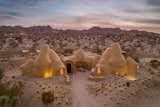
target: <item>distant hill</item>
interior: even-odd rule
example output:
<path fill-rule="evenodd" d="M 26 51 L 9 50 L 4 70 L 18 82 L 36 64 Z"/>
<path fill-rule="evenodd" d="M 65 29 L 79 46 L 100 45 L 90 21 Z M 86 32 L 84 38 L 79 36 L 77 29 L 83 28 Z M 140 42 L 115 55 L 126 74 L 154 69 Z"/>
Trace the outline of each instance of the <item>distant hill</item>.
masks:
<path fill-rule="evenodd" d="M 120 36 L 124 35 L 131 36 L 139 36 L 152 37 L 150 38 L 158 37 L 159 39 L 160 35 L 160 34 L 156 33 L 143 31 L 133 30 L 123 30 L 119 28 L 109 28 L 93 27 L 92 28 L 85 30 L 74 30 L 70 29 L 66 30 L 54 29 L 50 26 L 33 26 L 29 27 L 15 26 L 0 26 L 0 33 L 18 33 L 16 34 L 21 33 L 25 33 L 31 35 L 29 34 L 42 35 L 40 34 L 45 35 L 51 35 L 55 33 L 61 33 L 59 34 L 67 33 L 72 34 L 79 33 L 96 34 L 101 35 L 116 36 L 120 35 Z"/>
<path fill-rule="evenodd" d="M 89 29 L 81 30 L 75 30 L 69 29 L 65 30 L 53 29 L 52 27 L 48 26 L 33 26 L 29 27 L 15 26 L 0 26 L 0 46 L 1 50 L 13 50 L 17 49 L 18 50 L 27 49 L 35 51 L 42 43 L 46 43 L 50 45 L 55 51 L 61 54 L 70 54 L 71 51 L 68 52 L 68 50 L 75 50 L 81 48 L 85 49 L 87 51 L 95 52 L 100 54 L 111 44 L 115 42 L 121 43 L 120 44 L 122 48 L 125 52 L 126 52 L 131 56 L 149 56 L 159 57 L 160 53 L 160 46 L 159 48 L 160 40 L 160 34 L 156 33 L 134 30 L 123 30 L 119 28 L 109 28 L 93 27 Z"/>

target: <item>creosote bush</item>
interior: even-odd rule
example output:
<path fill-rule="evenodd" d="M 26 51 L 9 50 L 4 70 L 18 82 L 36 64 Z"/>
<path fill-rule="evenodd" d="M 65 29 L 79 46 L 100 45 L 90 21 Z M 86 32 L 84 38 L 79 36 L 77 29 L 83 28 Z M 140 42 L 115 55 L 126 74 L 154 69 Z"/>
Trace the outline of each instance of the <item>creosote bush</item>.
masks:
<path fill-rule="evenodd" d="M 13 96 L 10 100 L 10 102 L 9 102 L 11 106 L 12 107 L 18 107 L 20 103 L 20 97 L 17 96 Z"/>
<path fill-rule="evenodd" d="M 160 65 L 160 61 L 156 60 L 152 60 L 151 59 L 150 64 L 153 68 L 158 68 Z"/>
<path fill-rule="evenodd" d="M 23 83 L 19 81 L 19 82 L 14 83 L 10 88 L 9 95 L 10 97 L 15 96 L 21 96 L 23 92 L 22 91 L 23 87 Z"/>
<path fill-rule="evenodd" d="M 139 63 L 140 61 L 139 62 L 139 57 L 135 57 L 134 60 Z"/>
<path fill-rule="evenodd" d="M 54 102 L 55 100 L 54 91 L 45 91 L 41 93 L 41 99 L 44 104 L 48 104 Z"/>
<path fill-rule="evenodd" d="M 0 69 L 0 81 L 3 77 L 4 75 L 4 71 L 1 67 Z"/>
<path fill-rule="evenodd" d="M 6 107 L 9 101 L 9 97 L 7 96 L 0 96 L 0 107 Z"/>

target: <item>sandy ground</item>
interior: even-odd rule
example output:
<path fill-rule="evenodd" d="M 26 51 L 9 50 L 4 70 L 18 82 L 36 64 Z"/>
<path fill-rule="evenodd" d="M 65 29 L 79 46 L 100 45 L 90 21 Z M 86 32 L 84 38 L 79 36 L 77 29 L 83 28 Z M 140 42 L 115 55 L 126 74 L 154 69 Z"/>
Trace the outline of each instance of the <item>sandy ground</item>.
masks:
<path fill-rule="evenodd" d="M 152 75 L 147 72 L 142 72 L 138 74 L 139 76 L 139 80 L 130 82 L 130 86 L 127 86 L 128 80 L 127 81 L 124 77 L 120 77 L 113 75 L 111 75 L 106 78 L 106 80 L 97 83 L 91 84 L 90 83 L 89 87 L 91 94 L 95 96 L 95 99 L 97 99 L 101 102 L 105 103 L 102 107 L 160 107 L 160 90 L 160 85 L 159 86 L 155 84 L 160 84 L 160 81 L 159 77 L 154 75 Z M 157 78 L 159 80 L 154 80 Z"/>
<path fill-rule="evenodd" d="M 41 94 L 43 91 L 47 91 L 52 90 L 55 92 L 55 96 L 57 97 L 54 103 L 47 105 L 47 106 L 48 107 L 71 107 L 71 99 L 72 101 L 71 94 L 71 86 L 70 84 L 66 84 L 63 77 L 60 76 L 52 78 L 47 79 L 43 78 L 39 78 L 31 77 L 21 76 L 21 74 L 18 69 L 11 70 L 10 71 L 5 73 L 5 79 L 8 81 L 22 81 L 24 84 L 24 88 L 22 98 L 22 102 L 20 107 L 47 107 L 42 103 L 41 98 Z M 12 78 L 13 76 L 15 77 L 14 79 Z"/>
<path fill-rule="evenodd" d="M 64 81 L 61 77 L 55 77 L 57 78 L 47 79 L 35 79 L 31 78 L 33 79 L 27 78 L 26 80 L 28 81 L 26 85 L 25 86 L 22 104 L 23 107 L 33 107 L 37 106 L 40 107 L 44 107 L 43 102 L 42 104 L 40 93 L 44 91 L 53 90 L 54 90 L 56 98 L 57 97 L 58 97 L 54 103 L 48 105 L 50 106 L 47 107 L 70 107 L 71 105 L 69 104 L 71 99 L 70 92 L 70 86 L 66 85 Z"/>
<path fill-rule="evenodd" d="M 160 88 L 154 88 L 150 89 L 145 90 L 147 91 L 140 93 L 142 92 L 140 92 L 127 103 L 130 105 L 124 104 L 123 103 L 124 106 L 122 107 L 160 107 Z"/>
<path fill-rule="evenodd" d="M 78 72 L 77 74 L 73 75 L 72 80 L 72 90 L 73 107 L 159 107 L 160 105 L 160 87 L 154 86 L 153 82 L 152 77 L 154 78 L 154 76 L 149 74 L 150 73 L 143 72 L 140 74 L 139 75 L 139 81 L 129 82 L 131 86 L 127 87 L 126 84 L 128 81 L 123 77 L 121 77 L 113 75 L 107 76 L 105 80 L 100 82 L 96 82 L 88 81 L 88 78 L 89 72 Z"/>

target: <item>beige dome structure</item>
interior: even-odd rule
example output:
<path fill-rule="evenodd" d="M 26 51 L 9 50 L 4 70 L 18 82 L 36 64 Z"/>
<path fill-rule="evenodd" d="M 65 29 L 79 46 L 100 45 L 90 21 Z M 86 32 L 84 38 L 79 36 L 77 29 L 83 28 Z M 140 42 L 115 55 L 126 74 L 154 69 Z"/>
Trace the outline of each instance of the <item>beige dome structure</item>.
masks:
<path fill-rule="evenodd" d="M 25 75 L 29 75 L 41 77 L 45 77 L 46 78 L 51 77 L 55 75 L 67 75 L 66 72 L 65 66 L 61 60 L 56 53 L 56 52 L 49 48 L 49 46 L 45 44 L 46 45 L 42 45 L 40 51 L 39 55 L 34 59 L 30 59 L 24 63 L 21 67 L 22 73 Z"/>
<path fill-rule="evenodd" d="M 29 59 L 22 65 L 20 66 L 22 67 L 20 67 L 22 71 L 23 75 L 33 75 L 34 72 L 32 72 L 34 64 L 34 60 L 33 59 Z"/>
<path fill-rule="evenodd" d="M 115 43 L 110 46 L 110 47 L 106 49 L 100 58 L 100 59 L 95 67 L 94 72 L 89 78 L 93 80 L 96 78 L 98 79 L 100 77 L 101 79 L 102 74 L 115 74 L 123 76 L 127 75 L 127 79 L 129 80 L 133 80 L 137 78 L 135 76 L 137 72 L 137 63 L 130 57 L 129 56 L 126 60 L 122 53 L 122 51 L 119 44 L 117 43 Z"/>
<path fill-rule="evenodd" d="M 137 67 L 138 65 L 135 60 L 130 57 L 129 56 L 126 60 L 127 68 L 127 74 L 133 75 L 137 74 Z"/>
<path fill-rule="evenodd" d="M 65 56 L 60 58 L 56 53 L 54 50 L 50 49 L 48 45 L 42 45 L 40 51 L 39 55 L 35 58 L 27 60 L 21 67 L 21 68 L 23 75 L 28 75 L 42 77 L 48 78 L 46 77 L 52 77 L 56 75 L 64 75 L 66 78 L 68 82 L 69 80 L 69 78 L 68 73 L 72 73 L 76 71 L 77 67 L 78 68 L 92 69 L 93 71 L 90 76 L 89 78 L 94 79 L 99 79 L 99 80 L 103 79 L 103 75 L 101 74 L 115 74 L 123 76 L 126 76 L 127 74 L 127 79 L 130 80 L 134 80 L 136 79 L 135 75 L 137 74 L 137 63 L 130 57 L 129 56 L 126 60 L 122 53 L 122 51 L 119 44 L 118 43 L 113 43 L 109 48 L 108 47 L 100 57 L 99 55 L 92 53 L 86 52 L 82 49 L 80 49 L 76 51 L 74 51 L 73 55 L 65 57 Z M 94 67 L 94 71 L 93 69 Z"/>
<path fill-rule="evenodd" d="M 138 69 L 137 71 L 138 67 L 137 69 L 138 65 L 135 60 L 130 57 L 129 56 L 126 60 L 127 70 L 127 77 L 125 77 L 129 80 L 134 80 L 132 81 L 137 80 L 136 76 Z"/>
<path fill-rule="evenodd" d="M 66 68 L 69 64 L 71 67 L 71 72 L 75 72 L 76 70 L 76 68 L 81 68 L 90 69 L 94 68 L 98 61 L 100 57 L 99 56 L 99 55 L 87 52 L 86 53 L 83 49 L 79 49 L 76 51 L 74 51 L 74 54 L 70 56 L 64 58 L 64 61 L 66 65 Z"/>
<path fill-rule="evenodd" d="M 49 54 L 50 56 L 50 50 L 49 46 L 45 44 L 46 45 L 42 45 L 40 51 L 39 55 L 37 56 L 34 62 L 34 67 L 37 72 L 38 70 L 39 76 L 43 76 L 44 71 L 48 71 L 52 69 L 50 67 L 51 65 L 51 60 Z"/>
<path fill-rule="evenodd" d="M 126 72 L 126 61 L 123 55 L 122 56 L 122 52 L 119 44 L 117 43 L 113 44 L 112 43 L 111 47 L 107 48 L 102 55 L 96 66 L 96 69 L 100 68 L 98 69 L 100 69 L 102 73 L 106 73 L 108 74 L 113 73 L 117 74 L 116 73 L 122 74 L 120 75 L 124 75 Z"/>
<path fill-rule="evenodd" d="M 60 58 L 54 50 L 50 49 L 50 54 L 51 64 L 50 68 L 51 66 L 51 69 L 53 69 L 56 75 L 62 74 L 61 70 L 62 71 L 63 69 L 64 72 L 63 73 L 67 74 L 66 71 L 65 65 L 64 64 Z"/>

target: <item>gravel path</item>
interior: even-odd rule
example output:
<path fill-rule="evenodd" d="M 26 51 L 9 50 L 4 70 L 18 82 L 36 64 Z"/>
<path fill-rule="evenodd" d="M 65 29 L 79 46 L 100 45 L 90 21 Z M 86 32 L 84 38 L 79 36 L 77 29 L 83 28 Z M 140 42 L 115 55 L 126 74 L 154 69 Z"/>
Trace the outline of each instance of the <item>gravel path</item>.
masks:
<path fill-rule="evenodd" d="M 89 92 L 87 88 L 87 84 L 91 81 L 88 81 L 88 75 L 90 75 L 86 72 L 87 73 L 81 72 L 77 72 L 74 76 L 73 74 L 72 87 L 72 95 L 73 103 L 73 107 L 102 107 L 100 103 L 98 103 L 94 97 L 95 96 L 92 96 Z"/>

